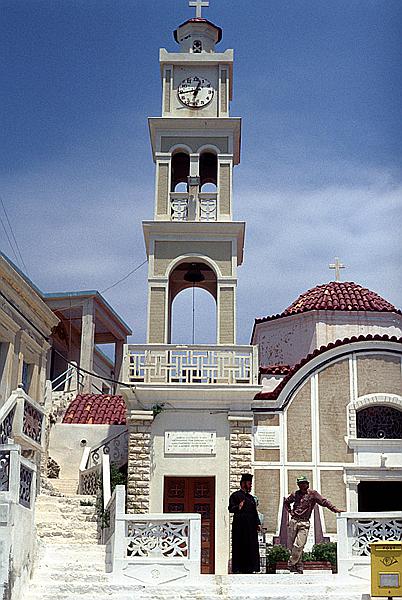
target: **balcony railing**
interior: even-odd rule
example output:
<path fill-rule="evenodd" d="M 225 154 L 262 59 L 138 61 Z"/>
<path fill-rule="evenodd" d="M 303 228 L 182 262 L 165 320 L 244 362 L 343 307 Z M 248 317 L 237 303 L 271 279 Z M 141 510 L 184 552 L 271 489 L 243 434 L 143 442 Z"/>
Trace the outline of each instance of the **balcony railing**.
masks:
<path fill-rule="evenodd" d="M 216 346 L 194 345 L 189 346 L 177 345 L 150 345 L 127 345 L 124 360 L 124 381 L 130 384 L 142 382 L 146 383 L 181 384 L 224 384 L 228 385 L 239 384 L 257 385 L 258 381 L 258 359 L 256 346 Z"/>
<path fill-rule="evenodd" d="M 185 513 L 167 514 L 126 514 L 125 505 L 125 486 L 117 486 L 106 508 L 109 523 L 104 535 L 106 546 L 106 567 L 118 581 L 135 579 L 137 584 L 148 585 L 157 585 L 180 579 L 183 582 L 199 578 L 201 561 L 201 515 Z"/>
<path fill-rule="evenodd" d="M 375 512 L 341 513 L 337 518 L 338 548 L 338 569 L 341 574 L 346 574 L 355 568 L 356 565 L 369 567 L 370 561 L 370 544 L 376 541 L 390 540 L 397 541 L 402 540 L 402 511 L 397 512 Z"/>
<path fill-rule="evenodd" d="M 200 221 L 204 222 L 213 221 L 217 221 L 217 193 L 202 192 L 198 194 L 197 198 L 185 192 L 170 192 L 170 217 L 172 221 Z"/>

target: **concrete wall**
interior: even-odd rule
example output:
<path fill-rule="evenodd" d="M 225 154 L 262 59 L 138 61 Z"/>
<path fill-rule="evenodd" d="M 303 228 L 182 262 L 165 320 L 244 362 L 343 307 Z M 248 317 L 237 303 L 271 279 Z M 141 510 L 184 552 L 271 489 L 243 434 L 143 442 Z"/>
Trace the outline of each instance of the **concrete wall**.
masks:
<path fill-rule="evenodd" d="M 227 562 L 229 555 L 229 514 L 227 509 L 228 501 L 229 479 L 229 426 L 226 414 L 211 414 L 201 411 L 182 411 L 164 412 L 157 416 L 152 425 L 151 456 L 150 507 L 150 512 L 163 512 L 163 502 L 164 476 L 202 477 L 207 476 L 215 477 L 216 486 L 215 491 L 215 565 L 216 573 L 221 574 L 227 573 Z M 165 431 L 216 431 L 216 455 L 212 456 L 198 455 L 166 455 L 164 451 L 164 437 Z"/>
<path fill-rule="evenodd" d="M 210 257 L 219 267 L 224 276 L 232 276 L 232 243 L 229 241 L 225 242 L 217 241 L 194 241 L 156 241 L 154 255 L 154 275 L 159 276 L 165 276 L 172 261 L 176 258 L 190 254 Z"/>
<path fill-rule="evenodd" d="M 76 479 L 78 485 L 79 475 L 79 467 L 85 446 L 90 447 L 95 446 L 104 439 L 122 432 L 127 428 L 123 425 L 90 425 L 68 424 L 58 423 L 52 427 L 50 434 L 49 447 L 49 456 L 57 462 L 60 467 L 60 479 Z M 86 440 L 86 445 L 81 444 L 81 440 Z"/>
<path fill-rule="evenodd" d="M 260 364 L 265 365 L 277 363 L 294 365 L 314 350 L 335 341 L 362 335 L 385 335 L 402 337 L 402 316 L 390 313 L 324 311 L 312 311 L 296 315 L 290 316 L 259 323 L 256 327 L 252 343 L 259 345 L 260 359 Z"/>

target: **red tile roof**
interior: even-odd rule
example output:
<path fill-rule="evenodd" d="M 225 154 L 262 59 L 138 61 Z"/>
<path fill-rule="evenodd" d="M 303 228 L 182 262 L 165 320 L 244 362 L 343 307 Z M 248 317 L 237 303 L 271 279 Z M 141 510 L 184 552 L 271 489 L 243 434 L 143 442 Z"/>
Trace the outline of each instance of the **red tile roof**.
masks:
<path fill-rule="evenodd" d="M 333 281 L 326 284 L 317 286 L 300 295 L 293 303 L 280 314 L 255 319 L 255 324 L 283 317 L 315 310 L 361 311 L 378 312 L 393 312 L 401 314 L 401 311 L 376 293 L 353 282 L 341 282 Z"/>
<path fill-rule="evenodd" d="M 271 365 L 264 366 L 260 366 L 259 371 L 261 375 L 267 374 L 270 375 L 285 375 L 289 372 L 291 368 L 290 365 L 284 364 L 269 364 Z"/>
<path fill-rule="evenodd" d="M 280 382 L 274 390 L 267 392 L 262 391 L 256 394 L 255 399 L 276 400 L 283 389 L 288 382 L 298 370 L 315 357 L 327 351 L 340 346 L 363 341 L 386 341 L 402 343 L 402 338 L 397 338 L 396 336 L 380 335 L 362 335 L 357 337 L 355 336 L 334 342 L 315 350 L 303 359 L 297 364 L 290 368 L 288 373 Z"/>
<path fill-rule="evenodd" d="M 74 424 L 97 424 L 120 425 L 126 424 L 126 406 L 122 396 L 117 395 L 95 394 L 83 394 L 77 396 L 70 404 L 66 411 L 63 419 L 63 423 Z"/>

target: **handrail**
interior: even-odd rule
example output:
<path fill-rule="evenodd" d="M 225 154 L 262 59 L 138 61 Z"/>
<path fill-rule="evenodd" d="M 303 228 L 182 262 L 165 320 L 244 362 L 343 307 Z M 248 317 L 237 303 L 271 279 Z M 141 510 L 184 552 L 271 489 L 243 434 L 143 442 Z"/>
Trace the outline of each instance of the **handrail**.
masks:
<path fill-rule="evenodd" d="M 89 458 L 89 454 L 91 454 L 97 451 L 103 446 L 104 446 L 109 443 L 121 436 L 127 433 L 128 429 L 126 428 L 125 427 L 124 431 L 119 432 L 112 436 L 107 437 L 100 441 L 97 445 L 90 448 L 90 452 L 88 455 L 88 460 Z"/>
<path fill-rule="evenodd" d="M 83 386 L 83 375 L 80 371 L 78 367 L 75 363 L 69 363 L 67 369 L 53 380 L 52 381 L 52 391 L 58 391 L 60 387 L 62 389 L 59 391 L 72 391 L 70 390 L 66 390 L 66 384 L 73 379 L 76 371 L 77 377 L 77 389 Z"/>

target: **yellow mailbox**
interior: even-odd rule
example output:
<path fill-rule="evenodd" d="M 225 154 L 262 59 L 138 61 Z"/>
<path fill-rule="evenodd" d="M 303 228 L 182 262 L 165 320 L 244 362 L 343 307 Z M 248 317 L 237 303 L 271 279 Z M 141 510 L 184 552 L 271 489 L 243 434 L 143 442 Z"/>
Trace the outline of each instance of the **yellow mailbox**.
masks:
<path fill-rule="evenodd" d="M 402 597 L 402 541 L 380 541 L 370 544 L 371 552 L 371 597 L 386 597 L 390 598 L 397 597 Z"/>

